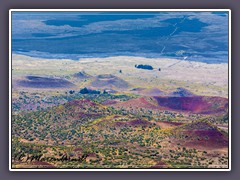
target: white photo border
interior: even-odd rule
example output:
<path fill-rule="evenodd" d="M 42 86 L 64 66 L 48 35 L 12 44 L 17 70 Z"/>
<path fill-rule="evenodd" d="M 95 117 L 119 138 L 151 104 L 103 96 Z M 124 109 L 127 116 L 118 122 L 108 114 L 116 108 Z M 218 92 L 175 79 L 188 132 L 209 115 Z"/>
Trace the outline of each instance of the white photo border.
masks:
<path fill-rule="evenodd" d="M 10 9 L 9 12 L 9 171 L 231 171 L 231 148 L 232 147 L 231 140 L 231 10 L 229 9 Z M 228 134 L 229 139 L 228 156 L 228 168 L 219 169 L 215 168 L 201 169 L 196 169 L 192 168 L 186 169 L 177 169 L 173 168 L 165 169 L 137 169 L 139 168 L 133 169 L 94 169 L 61 169 L 63 168 L 55 169 L 33 169 L 35 168 L 29 169 L 22 169 L 12 168 L 11 146 L 12 144 L 12 136 L 11 132 L 12 128 L 12 89 L 12 12 L 228 12 L 228 97 L 229 111 Z"/>

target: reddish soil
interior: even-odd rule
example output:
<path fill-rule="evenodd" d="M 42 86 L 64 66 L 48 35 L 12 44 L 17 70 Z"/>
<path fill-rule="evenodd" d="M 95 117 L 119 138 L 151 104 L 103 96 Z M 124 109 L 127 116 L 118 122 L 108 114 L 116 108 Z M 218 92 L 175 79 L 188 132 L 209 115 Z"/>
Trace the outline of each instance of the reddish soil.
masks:
<path fill-rule="evenodd" d="M 211 114 L 225 112 L 227 111 L 228 103 L 228 99 L 220 97 L 210 97 L 198 96 L 195 96 L 191 97 L 154 97 L 157 101 L 159 106 L 162 107 L 168 108 L 169 110 L 186 111 L 194 113 L 207 114 Z"/>
<path fill-rule="evenodd" d="M 145 97 L 143 97 L 136 99 L 132 99 L 128 101 L 115 104 L 117 105 L 115 106 L 122 107 L 128 107 L 139 108 L 154 109 L 158 109 L 158 106 L 155 105 L 149 102 Z"/>
<path fill-rule="evenodd" d="M 102 105 L 112 105 L 117 103 L 117 101 L 111 100 L 107 100 L 103 102 Z"/>
<path fill-rule="evenodd" d="M 198 123 L 189 124 L 185 126 L 179 127 L 176 128 L 173 132 L 173 133 L 177 138 L 178 143 L 180 141 L 183 146 L 190 147 L 206 149 L 228 148 L 228 137 L 226 133 L 220 131 L 216 128 L 212 126 L 205 122 L 196 122 Z"/>
<path fill-rule="evenodd" d="M 114 125 L 115 127 L 119 127 L 134 126 L 139 126 L 146 127 L 150 125 L 151 125 L 153 124 L 149 122 L 141 119 L 135 119 L 137 120 L 133 120 L 125 122 L 115 122 Z"/>
<path fill-rule="evenodd" d="M 73 151 L 75 152 L 82 151 L 82 148 L 75 148 Z"/>
<path fill-rule="evenodd" d="M 165 163 L 161 161 L 160 161 L 155 165 L 150 167 L 150 168 L 159 169 L 163 168 L 167 168 L 170 166 Z"/>
<path fill-rule="evenodd" d="M 146 89 L 139 91 L 139 95 L 140 94 L 147 96 L 164 96 L 165 94 L 165 93 L 157 88 L 153 88 L 149 89 Z"/>
<path fill-rule="evenodd" d="M 40 168 L 56 168 L 56 167 L 49 163 L 45 162 L 38 161 L 34 161 L 33 163 L 32 161 L 32 165 L 36 166 Z"/>
<path fill-rule="evenodd" d="M 211 114 L 226 113 L 228 109 L 228 100 L 227 98 L 217 97 L 206 97 L 202 96 L 184 97 L 169 97 L 156 96 L 152 97 L 152 99 L 148 97 L 143 97 L 136 99 L 132 99 L 126 102 L 118 103 L 113 106 L 124 107 L 140 108 L 151 109 L 166 110 L 182 112 L 187 112 L 201 114 Z"/>
<path fill-rule="evenodd" d="M 160 126 L 161 129 L 164 129 L 178 126 L 183 124 L 184 123 L 174 122 L 170 122 L 162 121 L 160 122 L 156 122 L 156 124 Z"/>
<path fill-rule="evenodd" d="M 88 157 L 92 157 L 96 158 L 98 156 L 94 153 L 90 153 L 89 152 Z"/>
<path fill-rule="evenodd" d="M 56 114 L 60 114 L 61 117 L 64 112 L 64 119 L 73 120 L 77 120 L 91 117 L 96 118 L 102 115 L 97 112 L 94 112 L 89 110 L 89 108 L 94 107 L 97 109 L 101 110 L 103 109 L 100 105 L 93 102 L 87 99 L 82 99 L 80 100 L 74 100 L 66 103 L 59 106 L 54 109 L 54 116 L 56 116 Z M 50 113 L 52 113 L 51 111 Z"/>
<path fill-rule="evenodd" d="M 80 107 L 87 106 L 97 106 L 97 104 L 87 99 L 83 99 L 79 100 L 74 100 L 69 102 L 69 105 L 72 106 Z"/>

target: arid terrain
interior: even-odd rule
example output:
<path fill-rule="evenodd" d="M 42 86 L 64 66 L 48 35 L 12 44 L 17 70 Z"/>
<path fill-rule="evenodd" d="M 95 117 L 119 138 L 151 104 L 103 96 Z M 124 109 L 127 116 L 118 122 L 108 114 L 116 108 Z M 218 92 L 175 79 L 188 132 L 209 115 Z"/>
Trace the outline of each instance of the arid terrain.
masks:
<path fill-rule="evenodd" d="M 173 59 L 132 57 L 123 56 L 104 58 L 87 58 L 76 61 L 65 59 L 42 59 L 13 54 L 12 61 L 12 147 L 11 151 L 12 159 L 12 168 L 228 168 L 229 139 L 228 132 L 229 119 L 228 112 L 228 64 L 211 64 Z M 145 69 L 137 68 L 138 64 L 151 66 L 153 69 Z"/>

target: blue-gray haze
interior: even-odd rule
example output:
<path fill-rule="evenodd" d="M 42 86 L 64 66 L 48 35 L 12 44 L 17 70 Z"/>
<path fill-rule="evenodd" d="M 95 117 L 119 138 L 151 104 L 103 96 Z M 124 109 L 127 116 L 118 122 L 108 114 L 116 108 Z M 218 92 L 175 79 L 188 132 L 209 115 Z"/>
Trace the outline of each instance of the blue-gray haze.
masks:
<path fill-rule="evenodd" d="M 135 56 L 148 57 L 153 58 L 166 57 L 210 63 L 228 63 L 228 12 L 103 12 L 13 12 L 12 17 L 12 49 L 13 53 L 29 55 L 29 56 L 47 58 L 66 58 L 75 60 L 87 57 Z"/>

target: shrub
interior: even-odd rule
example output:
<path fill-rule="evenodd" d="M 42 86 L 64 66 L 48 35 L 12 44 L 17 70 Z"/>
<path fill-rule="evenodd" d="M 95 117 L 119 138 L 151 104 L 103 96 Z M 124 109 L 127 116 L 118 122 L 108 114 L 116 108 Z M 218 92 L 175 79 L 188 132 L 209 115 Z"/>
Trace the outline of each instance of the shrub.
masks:
<path fill-rule="evenodd" d="M 139 64 L 141 65 L 135 65 L 136 68 L 149 70 L 153 70 L 153 67 L 150 65 L 145 65 Z"/>
<path fill-rule="evenodd" d="M 82 89 L 78 92 L 81 94 L 88 94 L 89 92 L 87 88 L 86 87 Z"/>

